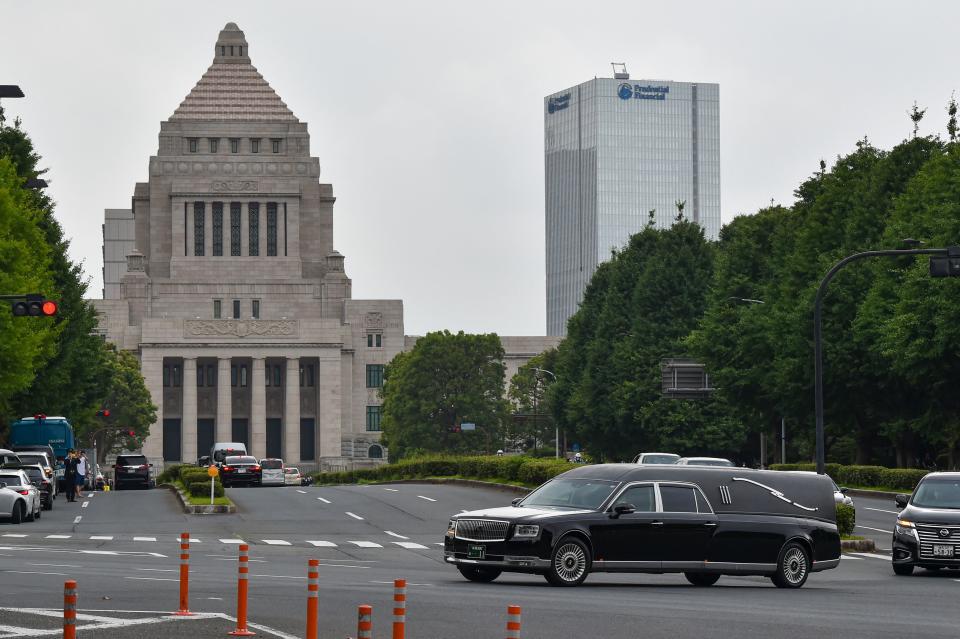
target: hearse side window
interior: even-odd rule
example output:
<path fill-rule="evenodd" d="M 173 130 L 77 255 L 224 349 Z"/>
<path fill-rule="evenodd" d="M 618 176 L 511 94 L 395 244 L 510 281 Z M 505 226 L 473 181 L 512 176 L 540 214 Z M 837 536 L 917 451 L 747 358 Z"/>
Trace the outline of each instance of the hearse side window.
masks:
<path fill-rule="evenodd" d="M 656 501 L 654 487 L 650 485 L 631 486 L 623 491 L 616 500 L 614 506 L 622 504 L 632 504 L 635 508 L 637 512 L 656 512 Z"/>
<path fill-rule="evenodd" d="M 696 498 L 698 512 L 703 513 L 713 513 L 712 508 L 702 493 L 698 490 L 694 490 Z"/>
<path fill-rule="evenodd" d="M 661 485 L 660 488 L 663 512 L 690 512 L 694 513 L 698 512 L 697 505 L 696 491 L 692 488 L 679 486 L 669 486 Z"/>

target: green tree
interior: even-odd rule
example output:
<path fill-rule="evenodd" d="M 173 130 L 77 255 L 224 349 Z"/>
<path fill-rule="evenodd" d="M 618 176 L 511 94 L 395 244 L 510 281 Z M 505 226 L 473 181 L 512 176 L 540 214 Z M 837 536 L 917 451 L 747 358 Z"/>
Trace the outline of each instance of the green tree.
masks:
<path fill-rule="evenodd" d="M 531 358 L 525 365 L 521 366 L 511 379 L 508 394 L 515 416 L 505 427 L 505 439 L 510 442 L 521 442 L 526 448 L 535 447 L 554 438 L 555 432 L 550 406 L 549 388 L 555 381 L 554 370 L 557 364 L 558 354 L 557 349 L 550 349 Z"/>
<path fill-rule="evenodd" d="M 395 460 L 420 452 L 444 452 L 467 453 L 490 452 L 498 447 L 509 406 L 504 398 L 504 353 L 499 337 L 495 334 L 476 335 L 443 331 L 430 333 L 418 340 L 411 351 L 399 354 L 386 367 L 384 376 L 382 417 L 383 441 L 390 449 L 391 458 Z M 476 424 L 476 431 L 454 432 L 456 427 L 465 422 Z"/>

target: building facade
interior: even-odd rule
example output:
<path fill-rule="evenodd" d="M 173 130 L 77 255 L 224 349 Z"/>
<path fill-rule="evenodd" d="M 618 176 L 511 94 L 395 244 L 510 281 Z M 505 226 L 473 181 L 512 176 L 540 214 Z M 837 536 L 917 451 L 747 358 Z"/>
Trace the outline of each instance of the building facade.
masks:
<path fill-rule="evenodd" d="M 544 97 L 547 335 L 565 336 L 567 319 L 575 313 L 597 265 L 627 243 L 630 235 L 644 229 L 653 214 L 654 225 L 663 229 L 672 224 L 678 213 L 677 203 L 682 201 L 684 217 L 701 225 L 709 239 L 717 239 L 720 228 L 719 88 L 718 84 L 663 81 L 631 81 L 625 72 L 614 78 L 597 78 Z"/>
<path fill-rule="evenodd" d="M 401 300 L 354 300 L 342 255 L 333 248 L 333 187 L 321 181 L 319 160 L 311 155 L 307 124 L 299 120 L 251 64 L 249 44 L 232 22 L 218 35 L 212 64 L 169 119 L 161 124 L 157 154 L 149 159 L 149 181 L 135 185 L 130 210 L 107 209 L 104 224 L 104 299 L 94 301 L 100 315 L 99 333 L 119 347 L 136 352 L 158 415 L 142 450 L 152 463 L 195 462 L 218 441 L 244 442 L 254 457 L 278 457 L 307 471 L 339 469 L 383 462 L 388 452 L 379 444 L 383 367 L 406 346 Z M 505 338 L 508 364 L 514 366 L 557 342 L 547 337 Z"/>

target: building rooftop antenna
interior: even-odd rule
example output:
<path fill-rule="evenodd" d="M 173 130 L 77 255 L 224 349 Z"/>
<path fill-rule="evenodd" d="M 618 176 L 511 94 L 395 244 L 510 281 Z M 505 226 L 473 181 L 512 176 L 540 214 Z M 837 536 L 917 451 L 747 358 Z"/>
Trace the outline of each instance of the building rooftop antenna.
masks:
<path fill-rule="evenodd" d="M 627 71 L 625 63 L 619 62 L 611 62 L 614 74 L 614 79 L 625 80 L 630 79 L 630 75 Z"/>

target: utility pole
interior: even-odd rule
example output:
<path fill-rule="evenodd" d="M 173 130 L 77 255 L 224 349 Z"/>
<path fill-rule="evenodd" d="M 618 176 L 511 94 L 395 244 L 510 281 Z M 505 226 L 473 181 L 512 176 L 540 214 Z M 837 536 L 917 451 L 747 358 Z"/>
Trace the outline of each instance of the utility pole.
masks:
<path fill-rule="evenodd" d="M 781 416 L 781 463 L 786 465 L 786 439 L 785 422 L 785 418 Z"/>

